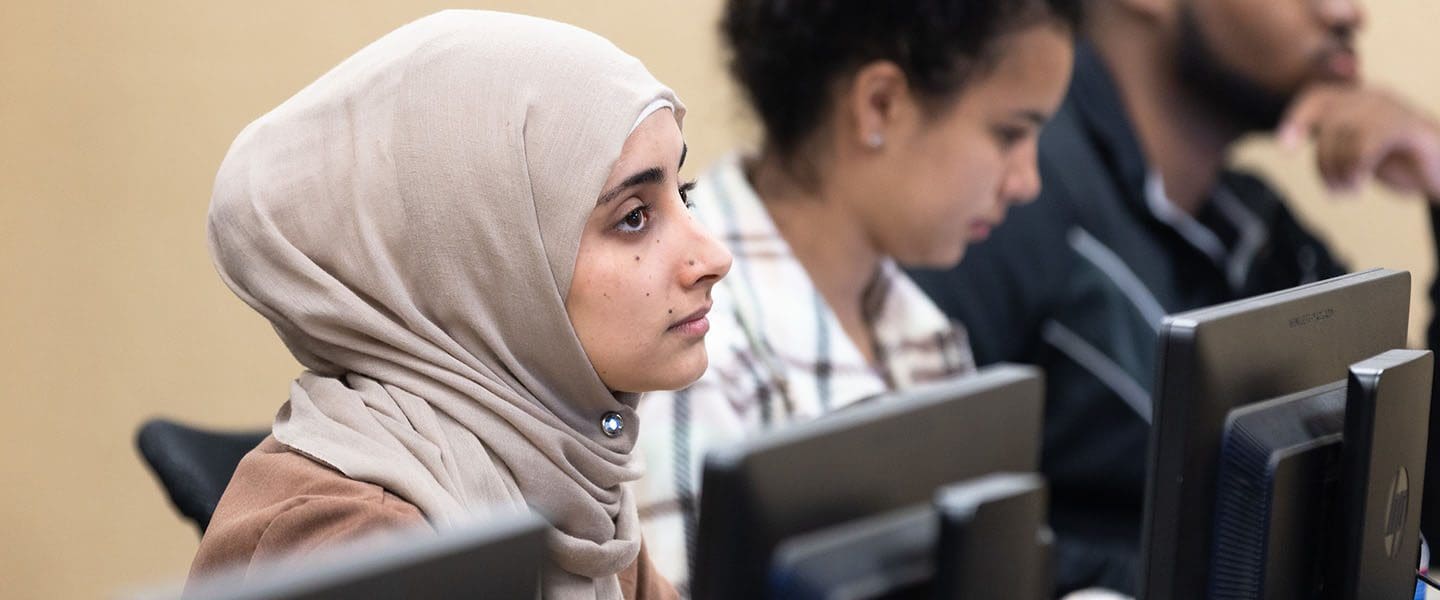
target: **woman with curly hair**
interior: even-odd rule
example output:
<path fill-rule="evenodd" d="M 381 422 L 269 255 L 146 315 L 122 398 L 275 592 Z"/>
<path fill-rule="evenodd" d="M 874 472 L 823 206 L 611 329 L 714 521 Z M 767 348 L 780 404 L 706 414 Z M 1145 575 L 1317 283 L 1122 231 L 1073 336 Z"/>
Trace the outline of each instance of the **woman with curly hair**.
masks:
<path fill-rule="evenodd" d="M 974 370 L 965 335 L 904 274 L 900 267 L 949 267 L 959 261 L 967 244 L 982 240 L 1012 206 L 1039 194 L 1035 146 L 1040 129 L 1060 104 L 1068 81 L 1078 0 L 896 0 L 884 2 L 838 2 L 811 0 L 729 0 L 720 27 L 731 54 L 730 69 L 764 128 L 764 141 L 757 153 L 729 155 L 701 177 L 693 194 L 697 215 L 728 245 L 735 258 L 732 275 L 715 289 L 709 370 L 695 385 L 674 394 L 651 394 L 639 405 L 647 436 L 639 443 L 648 474 L 637 484 L 647 541 L 664 573 L 684 589 L 693 545 L 701 459 L 708 448 L 763 430 L 815 417 L 880 393 Z"/>

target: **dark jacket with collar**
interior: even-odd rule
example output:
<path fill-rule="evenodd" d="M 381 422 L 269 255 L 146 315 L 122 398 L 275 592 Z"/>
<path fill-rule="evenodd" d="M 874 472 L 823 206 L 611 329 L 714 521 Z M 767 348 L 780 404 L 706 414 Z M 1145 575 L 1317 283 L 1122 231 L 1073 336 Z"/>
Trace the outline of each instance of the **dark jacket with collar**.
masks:
<path fill-rule="evenodd" d="M 1020 362 L 1043 366 L 1048 381 L 1042 468 L 1052 488 L 1052 524 L 1058 532 L 1057 583 L 1063 590 L 1099 585 L 1125 591 L 1135 590 L 1159 324 L 1162 316 L 1299 285 L 1346 272 L 1322 242 L 1297 221 L 1280 197 L 1259 178 L 1238 172 L 1223 172 L 1207 205 L 1193 218 L 1173 208 L 1150 172 L 1114 84 L 1097 54 L 1084 45 L 1077 48 L 1075 69 L 1067 100 L 1041 137 L 1039 155 L 1044 191 L 1034 203 L 1016 208 L 988 240 L 971 248 L 960 266 L 947 272 L 915 272 L 915 279 L 949 315 L 967 325 L 977 363 Z"/>

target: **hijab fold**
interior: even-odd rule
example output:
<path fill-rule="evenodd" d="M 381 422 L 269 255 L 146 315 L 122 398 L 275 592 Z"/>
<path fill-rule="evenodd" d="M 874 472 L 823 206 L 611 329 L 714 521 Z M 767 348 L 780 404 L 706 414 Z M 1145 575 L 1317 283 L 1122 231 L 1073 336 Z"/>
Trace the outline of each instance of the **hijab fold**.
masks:
<path fill-rule="evenodd" d="M 304 368 L 274 422 L 278 441 L 351 477 L 376 484 L 415 504 L 437 528 L 529 507 L 551 520 L 554 563 L 544 581 L 547 598 L 620 598 L 617 573 L 633 563 L 641 546 L 635 504 L 623 483 L 641 475 L 629 460 L 638 428 L 633 395 L 610 393 L 593 370 L 564 309 L 584 225 L 628 135 L 643 112 L 667 103 L 679 123 L 685 108 L 639 62 L 597 35 L 563 24 L 521 15 L 455 10 L 424 17 L 374 42 L 247 127 L 233 144 L 217 175 L 210 212 L 208 244 L 222 278 L 239 297 L 267 318 Z M 599 427 L 607 412 L 619 413 L 628 427 L 611 439 Z"/>

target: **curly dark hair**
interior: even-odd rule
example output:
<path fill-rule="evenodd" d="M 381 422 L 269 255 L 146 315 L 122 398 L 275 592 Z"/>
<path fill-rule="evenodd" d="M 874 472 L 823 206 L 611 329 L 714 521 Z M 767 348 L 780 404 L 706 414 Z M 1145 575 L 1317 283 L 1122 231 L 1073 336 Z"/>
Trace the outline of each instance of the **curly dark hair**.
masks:
<path fill-rule="evenodd" d="M 1074 29 L 1079 24 L 1081 0 L 728 0 L 719 29 L 731 52 L 730 71 L 745 92 L 764 127 L 770 149 L 790 157 L 828 114 L 832 83 L 875 60 L 890 60 L 903 70 L 911 87 L 933 107 L 955 97 L 969 79 L 992 65 L 997 60 L 996 41 L 1005 34 L 1049 19 Z"/>

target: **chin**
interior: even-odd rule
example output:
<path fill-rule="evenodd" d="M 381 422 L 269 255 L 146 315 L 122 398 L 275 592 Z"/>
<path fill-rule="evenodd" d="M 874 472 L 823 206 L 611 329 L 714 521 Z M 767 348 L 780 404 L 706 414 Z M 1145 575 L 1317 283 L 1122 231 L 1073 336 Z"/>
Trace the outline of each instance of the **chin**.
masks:
<path fill-rule="evenodd" d="M 669 390 L 676 390 L 688 387 L 700 379 L 708 369 L 708 355 L 703 343 L 696 345 L 694 350 L 675 357 L 675 366 L 672 372 L 673 378 L 664 389 Z"/>
<path fill-rule="evenodd" d="M 925 252 L 917 252 L 907 256 L 894 255 L 893 258 L 904 267 L 911 268 L 942 270 L 947 270 L 955 267 L 960 263 L 965 253 L 966 244 L 962 242 L 942 248 L 933 248 Z"/>
<path fill-rule="evenodd" d="M 661 391 L 673 391 L 686 388 L 698 381 L 708 368 L 708 357 L 703 344 L 698 344 L 694 350 L 690 350 L 671 355 L 664 362 L 656 361 L 641 377 L 637 377 L 635 383 L 625 387 L 632 388 L 623 391 L 638 393 Z"/>

